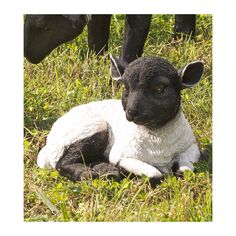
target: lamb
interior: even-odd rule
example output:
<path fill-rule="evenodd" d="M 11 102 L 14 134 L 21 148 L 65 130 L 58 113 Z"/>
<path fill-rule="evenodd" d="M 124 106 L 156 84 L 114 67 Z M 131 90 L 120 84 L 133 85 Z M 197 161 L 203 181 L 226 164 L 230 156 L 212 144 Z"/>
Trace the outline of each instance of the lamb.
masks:
<path fill-rule="evenodd" d="M 155 57 L 147 57 L 139 58 L 129 64 L 124 63 L 116 57 L 111 56 L 111 77 L 125 86 L 121 101 L 113 99 L 87 103 L 73 108 L 54 123 L 47 139 L 46 145 L 39 153 L 37 161 L 38 166 L 42 168 L 56 168 L 60 174 L 74 181 L 82 180 L 87 169 L 92 177 L 97 178 L 101 173 L 110 172 L 116 173 L 122 170 L 140 176 L 144 175 L 155 181 L 159 181 L 164 176 L 173 172 L 174 166 L 176 173 L 182 173 L 186 170 L 194 170 L 193 164 L 200 159 L 200 151 L 192 130 L 181 109 L 181 90 L 195 86 L 199 81 L 203 73 L 203 63 L 199 61 L 191 62 L 177 71 L 166 59 Z"/>

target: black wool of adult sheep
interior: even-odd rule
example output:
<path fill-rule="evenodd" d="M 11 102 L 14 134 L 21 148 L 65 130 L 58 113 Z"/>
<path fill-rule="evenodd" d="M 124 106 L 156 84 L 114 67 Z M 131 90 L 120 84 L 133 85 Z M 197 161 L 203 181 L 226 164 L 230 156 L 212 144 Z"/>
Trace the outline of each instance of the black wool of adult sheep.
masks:
<path fill-rule="evenodd" d="M 137 59 L 129 64 L 124 64 L 118 59 L 111 56 L 111 77 L 125 86 L 121 100 L 113 99 L 93 102 L 75 107 L 55 122 L 48 136 L 46 145 L 39 153 L 37 162 L 40 168 L 56 168 L 60 174 L 74 181 L 80 181 L 88 175 L 94 178 L 104 174 L 118 176 L 121 170 L 140 176 L 145 175 L 158 182 L 164 175 L 172 173 L 174 166 L 177 173 L 181 173 L 187 170 L 194 170 L 193 164 L 199 160 L 200 152 L 191 128 L 181 109 L 181 90 L 196 85 L 199 81 L 203 73 L 203 63 L 199 61 L 191 62 L 177 71 L 167 60 L 156 57 L 145 57 Z"/>

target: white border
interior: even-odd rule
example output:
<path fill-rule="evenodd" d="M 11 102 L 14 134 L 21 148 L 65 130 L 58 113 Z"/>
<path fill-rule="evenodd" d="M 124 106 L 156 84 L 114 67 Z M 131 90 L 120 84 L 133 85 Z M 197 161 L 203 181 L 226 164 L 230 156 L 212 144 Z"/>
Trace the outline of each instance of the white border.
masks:
<path fill-rule="evenodd" d="M 227 234 L 235 231 L 233 226 L 235 217 L 235 181 L 234 170 L 236 166 L 235 145 L 235 100 L 236 89 L 235 62 L 235 15 L 233 1 L 179 0 L 145 0 L 141 1 L 135 0 L 90 0 L 56 1 L 52 0 L 26 1 L 9 0 L 4 2 L 1 15 L 1 55 L 0 59 L 1 73 L 0 99 L 1 103 L 1 145 L 3 152 L 1 152 L 1 210 L 0 219 L 2 232 L 8 235 L 18 234 L 31 235 L 53 235 L 77 234 L 100 235 L 124 235 L 128 234 L 143 235 L 153 234 L 178 235 L 192 235 L 222 233 Z M 213 73 L 214 85 L 214 105 L 213 109 L 214 113 L 213 163 L 214 167 L 214 209 L 214 223 L 114 223 L 110 224 L 100 223 L 23 223 L 23 163 L 22 159 L 23 151 L 23 36 L 23 13 L 117 13 L 150 13 L 157 14 L 190 13 L 214 14 L 214 54 L 214 69 Z"/>

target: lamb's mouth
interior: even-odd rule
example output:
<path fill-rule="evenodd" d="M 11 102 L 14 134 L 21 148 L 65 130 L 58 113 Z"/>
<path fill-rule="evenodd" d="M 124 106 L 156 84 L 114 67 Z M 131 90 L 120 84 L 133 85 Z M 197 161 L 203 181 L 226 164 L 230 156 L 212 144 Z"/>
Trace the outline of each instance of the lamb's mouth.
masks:
<path fill-rule="evenodd" d="M 160 121 L 155 117 L 156 118 L 146 120 L 134 121 L 133 121 L 135 124 L 144 126 L 150 129 L 153 129 L 160 128 L 160 126 L 163 126 L 159 124 Z"/>
<path fill-rule="evenodd" d="M 141 121 L 131 121 L 134 123 L 138 125 L 145 125 L 146 123 L 145 122 L 140 120 Z"/>
<path fill-rule="evenodd" d="M 147 126 L 147 127 L 152 125 L 156 123 L 156 118 L 150 119 L 139 119 L 141 118 L 137 119 L 139 118 L 132 120 L 132 122 L 138 125 L 140 125 Z"/>
<path fill-rule="evenodd" d="M 126 119 L 130 122 L 132 122 L 138 125 L 147 126 L 147 127 L 149 126 L 153 126 L 157 121 L 157 117 L 155 116 L 156 117 L 142 116 L 132 116 L 127 113 L 126 114 Z"/>

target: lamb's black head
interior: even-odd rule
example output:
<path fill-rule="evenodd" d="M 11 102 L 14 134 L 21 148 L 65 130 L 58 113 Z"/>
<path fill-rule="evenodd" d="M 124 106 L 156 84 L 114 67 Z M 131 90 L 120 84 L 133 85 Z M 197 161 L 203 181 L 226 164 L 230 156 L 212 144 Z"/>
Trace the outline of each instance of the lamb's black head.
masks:
<path fill-rule="evenodd" d="M 164 125 L 175 117 L 180 108 L 181 100 L 181 89 L 191 87 L 196 84 L 197 84 L 200 79 L 203 72 L 203 66 L 202 62 L 197 61 L 189 64 L 177 71 L 167 60 L 156 57 L 148 57 L 140 58 L 127 65 L 116 58 L 111 56 L 111 77 L 123 83 L 125 87 L 122 96 L 122 102 L 126 115 L 127 120 L 135 123 L 139 125 L 143 125 L 149 128 L 158 128 Z"/>

